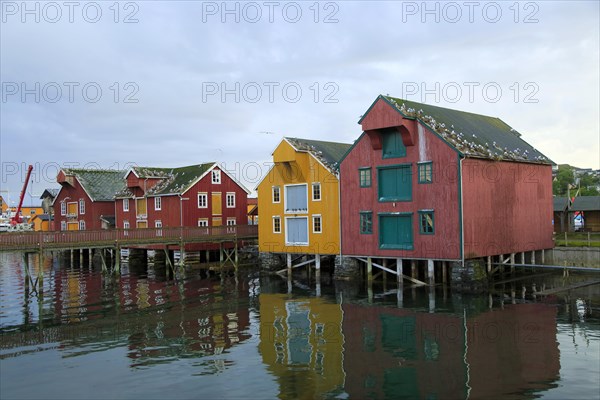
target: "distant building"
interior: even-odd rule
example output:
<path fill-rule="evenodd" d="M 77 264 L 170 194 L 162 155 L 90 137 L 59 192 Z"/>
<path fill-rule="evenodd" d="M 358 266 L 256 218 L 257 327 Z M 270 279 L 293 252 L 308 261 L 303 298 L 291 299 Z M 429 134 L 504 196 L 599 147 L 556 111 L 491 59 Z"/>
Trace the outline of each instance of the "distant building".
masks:
<path fill-rule="evenodd" d="M 115 224 L 116 228 L 125 229 L 186 226 L 247 225 L 247 200 L 248 190 L 225 170 L 221 169 L 215 162 L 196 165 L 176 168 L 133 167 L 122 175 L 124 186 L 116 195 Z"/>
<path fill-rule="evenodd" d="M 258 223 L 258 199 L 256 198 L 248 198 L 248 206 L 247 204 L 248 210 L 247 214 L 248 216 L 248 225 L 257 225 Z"/>
<path fill-rule="evenodd" d="M 569 204 L 569 199 L 566 197 L 553 197 L 553 210 L 554 216 L 553 220 L 554 226 L 554 232 L 564 232 L 569 230 L 568 212 Z"/>
<path fill-rule="evenodd" d="M 46 188 L 40 197 L 42 201 L 42 208 L 44 213 L 53 215 L 53 207 L 52 205 L 60 189 L 56 188 Z"/>
<path fill-rule="evenodd" d="M 574 214 L 581 213 L 583 217 L 583 230 L 589 232 L 600 232 L 600 196 L 580 196 L 575 198 L 572 205 L 569 210 L 570 216 L 573 219 Z"/>
<path fill-rule="evenodd" d="M 58 174 L 57 181 L 61 186 L 53 202 L 55 225 L 55 230 L 99 230 L 102 226 L 101 216 L 115 215 L 115 193 L 122 191 L 125 187 L 125 181 L 123 177 L 126 171 L 118 170 L 68 169 L 61 169 Z"/>
<path fill-rule="evenodd" d="M 34 231 L 49 231 L 54 230 L 53 223 L 53 215 L 48 214 L 44 213 L 45 214 L 38 214 L 33 216 L 29 221 L 33 226 Z"/>

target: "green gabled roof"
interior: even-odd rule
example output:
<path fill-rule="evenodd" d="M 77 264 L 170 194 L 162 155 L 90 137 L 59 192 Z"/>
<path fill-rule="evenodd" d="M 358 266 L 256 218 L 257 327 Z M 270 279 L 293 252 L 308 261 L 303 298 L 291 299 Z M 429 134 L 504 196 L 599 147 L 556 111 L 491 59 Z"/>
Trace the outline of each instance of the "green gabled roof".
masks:
<path fill-rule="evenodd" d="M 112 201 L 116 193 L 122 191 L 125 187 L 126 184 L 123 178 L 125 171 L 121 170 L 102 170 L 80 169 L 63 169 L 65 175 L 74 175 L 92 201 Z"/>
<path fill-rule="evenodd" d="M 417 119 L 430 128 L 449 144 L 464 156 L 499 160 L 551 164 L 553 163 L 540 152 L 521 138 L 520 134 L 499 118 L 450 109 L 387 96 L 379 95 L 383 99 L 398 110 L 404 117 Z"/>
<path fill-rule="evenodd" d="M 329 170 L 336 171 L 339 167 L 339 163 L 343 157 L 353 144 L 322 141 L 298 138 L 294 138 L 286 137 L 285 139 L 298 151 L 307 151 L 324 164 Z"/>
<path fill-rule="evenodd" d="M 554 212 L 563 212 L 567 209 L 568 205 L 568 198 L 566 197 L 554 197 L 553 200 L 553 208 Z"/>
<path fill-rule="evenodd" d="M 580 196 L 575 198 L 570 211 L 600 211 L 600 196 Z"/>
<path fill-rule="evenodd" d="M 188 190 L 193 185 L 209 170 L 216 164 L 213 162 L 175 168 L 136 167 L 131 168 L 138 177 L 143 178 L 158 177 L 164 179 L 147 191 L 147 195 L 181 194 Z"/>

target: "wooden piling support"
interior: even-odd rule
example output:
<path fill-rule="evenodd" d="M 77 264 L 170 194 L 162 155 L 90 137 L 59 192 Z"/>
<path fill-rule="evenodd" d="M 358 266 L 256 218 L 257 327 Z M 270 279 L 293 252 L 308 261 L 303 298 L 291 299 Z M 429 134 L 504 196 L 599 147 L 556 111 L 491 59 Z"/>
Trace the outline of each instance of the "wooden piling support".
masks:
<path fill-rule="evenodd" d="M 286 262 L 288 278 L 289 276 L 291 279 L 292 273 L 292 255 L 291 253 L 287 253 L 286 256 Z"/>
<path fill-rule="evenodd" d="M 447 283 L 447 273 L 448 265 L 447 261 L 442 261 L 442 282 L 445 286 Z"/>
<path fill-rule="evenodd" d="M 427 269 L 428 275 L 429 285 L 432 286 L 436 285 L 435 284 L 434 265 L 434 260 L 430 259 L 428 261 L 427 259 L 428 267 L 428 271 Z"/>
<path fill-rule="evenodd" d="M 373 258 L 369 257 L 367 259 L 367 280 L 370 282 L 372 282 L 373 278 L 372 269 L 372 259 Z"/>
<path fill-rule="evenodd" d="M 384 269 L 382 272 L 382 276 L 384 288 L 384 292 L 386 291 L 387 277 L 387 273 Z M 383 260 L 382 258 L 382 266 L 386 268 L 387 268 L 388 260 L 384 258 Z"/>
<path fill-rule="evenodd" d="M 397 258 L 396 261 L 396 265 L 397 281 L 400 286 L 404 285 L 403 284 L 402 273 L 403 273 L 402 264 L 402 260 L 401 258 Z"/>
<path fill-rule="evenodd" d="M 115 275 L 119 275 L 120 274 L 121 264 L 121 257 L 120 246 L 117 245 L 115 248 L 114 261 L 115 259 L 114 271 L 113 271 Z"/>
<path fill-rule="evenodd" d="M 316 296 L 319 297 L 321 296 L 321 262 L 320 255 L 316 253 L 315 260 L 315 270 L 316 290 Z"/>
<path fill-rule="evenodd" d="M 492 269 L 492 258 L 491 256 L 487 256 L 487 270 L 488 276 L 491 273 Z"/>
<path fill-rule="evenodd" d="M 510 262 L 511 274 L 514 275 L 515 271 L 515 253 L 511 253 L 510 256 Z"/>
<path fill-rule="evenodd" d="M 418 278 L 417 273 L 417 267 L 416 260 L 411 260 L 411 277 L 415 279 L 417 279 Z"/>

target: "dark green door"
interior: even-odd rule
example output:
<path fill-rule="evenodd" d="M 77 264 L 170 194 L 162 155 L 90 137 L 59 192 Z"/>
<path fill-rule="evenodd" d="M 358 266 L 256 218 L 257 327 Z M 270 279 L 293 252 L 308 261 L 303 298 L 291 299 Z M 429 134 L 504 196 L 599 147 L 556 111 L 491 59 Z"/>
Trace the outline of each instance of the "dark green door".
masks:
<path fill-rule="evenodd" d="M 385 249 L 396 249 L 413 250 L 412 218 L 412 214 L 379 214 L 379 230 L 380 248 Z"/>

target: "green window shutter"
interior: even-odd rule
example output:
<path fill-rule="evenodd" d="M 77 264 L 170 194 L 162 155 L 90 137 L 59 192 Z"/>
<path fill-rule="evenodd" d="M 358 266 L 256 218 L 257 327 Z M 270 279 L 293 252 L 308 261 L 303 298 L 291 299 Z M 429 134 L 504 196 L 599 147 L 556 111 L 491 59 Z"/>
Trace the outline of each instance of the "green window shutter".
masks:
<path fill-rule="evenodd" d="M 382 158 L 397 158 L 406 156 L 406 148 L 403 143 L 400 133 L 396 132 L 391 132 L 387 133 L 382 133 Z"/>
<path fill-rule="evenodd" d="M 380 248 L 385 249 L 398 249 L 411 250 L 414 248 L 413 244 L 412 221 L 412 213 L 405 213 L 401 214 L 379 214 L 379 228 Z"/>
<path fill-rule="evenodd" d="M 397 165 L 381 167 L 378 167 L 378 178 L 379 202 L 405 201 L 412 201 L 412 168 L 411 164 L 403 164 L 401 165 Z"/>

